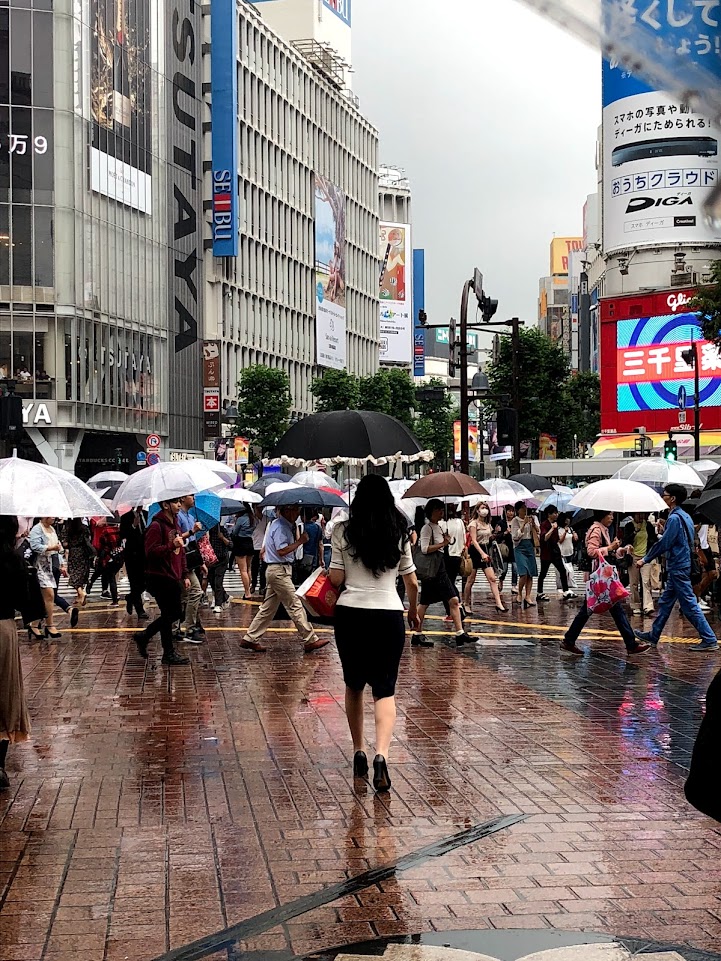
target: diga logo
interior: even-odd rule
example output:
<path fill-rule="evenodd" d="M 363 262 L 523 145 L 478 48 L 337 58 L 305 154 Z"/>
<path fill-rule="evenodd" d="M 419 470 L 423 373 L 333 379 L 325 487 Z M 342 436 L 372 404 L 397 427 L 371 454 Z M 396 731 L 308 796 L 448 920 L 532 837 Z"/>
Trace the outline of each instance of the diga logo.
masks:
<path fill-rule="evenodd" d="M 663 207 L 671 207 L 688 205 L 693 206 L 693 199 L 689 196 L 683 196 L 678 195 L 674 196 L 656 198 L 648 197 L 640 197 L 632 199 L 628 205 L 626 213 L 638 213 L 652 208 Z"/>

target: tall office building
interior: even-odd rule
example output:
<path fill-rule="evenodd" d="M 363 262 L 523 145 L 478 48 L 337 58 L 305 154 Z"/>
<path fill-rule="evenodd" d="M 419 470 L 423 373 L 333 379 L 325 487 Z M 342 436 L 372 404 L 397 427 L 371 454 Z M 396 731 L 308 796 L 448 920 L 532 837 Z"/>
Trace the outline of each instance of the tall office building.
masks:
<path fill-rule="evenodd" d="M 319 18 L 294 16 L 306 6 L 274 0 L 255 5 L 238 0 L 213 0 L 208 25 L 209 53 L 204 57 L 206 81 L 212 81 L 211 129 L 206 134 L 206 155 L 213 159 L 206 177 L 206 193 L 213 196 L 213 239 L 205 253 L 205 338 L 220 357 L 220 385 L 206 385 L 211 407 L 219 393 L 221 404 L 232 402 L 241 370 L 258 362 L 283 369 L 289 375 L 295 414 L 302 415 L 312 411 L 311 382 L 327 368 L 343 368 L 362 376 L 377 371 L 379 344 L 378 291 L 378 133 L 359 111 L 356 99 L 347 87 L 347 58 L 350 52 L 350 16 L 342 3 L 328 2 L 307 4 L 321 9 L 327 37 L 345 47 L 345 57 L 325 39 L 303 33 L 317 28 Z M 228 205 L 236 198 L 224 187 L 226 174 L 236 162 L 229 147 L 237 151 L 237 214 Z M 205 437 L 209 446 L 217 424 L 213 422 Z M 230 44 L 222 48 L 231 30 L 237 31 Z M 231 88 L 237 69 L 237 91 Z"/>
<path fill-rule="evenodd" d="M 184 0 L 171 0 L 162 7 L 154 0 L 56 0 L 51 5 L 20 1 L 0 9 L 0 227 L 0 381 L 15 381 L 23 401 L 26 432 L 22 439 L 23 453 L 86 475 L 109 463 L 133 466 L 149 432 L 162 434 L 166 448 L 197 449 L 201 438 L 199 325 L 202 321 L 202 286 L 198 264 L 202 258 L 201 135 L 201 59 L 190 54 L 201 42 L 201 7 Z"/>

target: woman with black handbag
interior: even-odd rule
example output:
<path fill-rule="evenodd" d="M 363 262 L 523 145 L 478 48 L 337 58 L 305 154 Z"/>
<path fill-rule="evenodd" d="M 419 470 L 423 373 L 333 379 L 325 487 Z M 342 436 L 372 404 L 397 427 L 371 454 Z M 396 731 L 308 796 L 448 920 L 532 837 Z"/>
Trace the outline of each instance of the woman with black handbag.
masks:
<path fill-rule="evenodd" d="M 413 646 L 433 647 L 433 642 L 428 640 L 422 632 L 423 623 L 429 604 L 447 602 L 455 631 L 456 646 L 472 643 L 476 640 L 466 633 L 462 623 L 460 602 L 457 591 L 449 579 L 444 560 L 444 553 L 451 540 L 439 527 L 445 511 L 443 502 L 438 499 L 431 499 L 426 505 L 425 512 L 426 520 L 414 550 L 414 562 L 421 585 L 418 632 L 412 635 L 411 642 Z"/>

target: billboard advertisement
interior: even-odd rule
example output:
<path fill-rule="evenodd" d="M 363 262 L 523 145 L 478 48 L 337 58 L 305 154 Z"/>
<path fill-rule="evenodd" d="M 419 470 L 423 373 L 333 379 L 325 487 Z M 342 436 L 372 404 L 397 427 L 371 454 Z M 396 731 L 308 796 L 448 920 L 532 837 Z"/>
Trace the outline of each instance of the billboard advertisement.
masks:
<path fill-rule="evenodd" d="M 380 257 L 382 265 L 380 280 L 380 363 L 410 364 L 413 352 L 413 333 L 412 300 L 413 295 L 411 230 L 409 224 L 380 223 Z"/>
<path fill-rule="evenodd" d="M 415 249 L 413 253 L 413 326 L 414 335 L 413 354 L 413 374 L 416 378 L 425 376 L 425 365 L 426 333 L 424 328 L 420 323 L 419 317 L 420 311 L 425 310 L 425 249 Z"/>
<path fill-rule="evenodd" d="M 92 137 L 90 152 L 90 189 L 145 213 L 150 213 L 152 208 L 151 148 L 152 144 L 150 0 L 91 0 L 91 20 L 92 24 L 90 98 Z"/>
<path fill-rule="evenodd" d="M 702 209 L 703 200 L 719 178 L 719 132 L 708 115 L 653 89 L 615 63 L 603 62 L 603 244 L 605 252 L 647 245 L 687 243 L 708 243 L 719 239 L 721 234 L 706 224 Z M 712 11 L 713 3 L 650 3 L 642 19 L 660 45 L 674 48 L 686 64 L 697 63 L 721 77 L 721 61 L 718 55 L 718 10 Z"/>
<path fill-rule="evenodd" d="M 346 365 L 346 196 L 342 190 L 324 177 L 315 173 L 315 257 L 316 279 L 316 361 L 319 366 L 335 369 L 345 369 Z"/>
<path fill-rule="evenodd" d="M 571 252 L 583 250 L 583 237 L 554 237 L 550 246 L 550 276 L 567 275 L 569 271 L 569 261 Z"/>
<path fill-rule="evenodd" d="M 679 424 L 679 394 L 687 394 L 689 408 L 693 407 L 694 373 L 682 356 L 693 341 L 697 343 L 699 359 L 701 420 L 704 431 L 721 426 L 721 356 L 714 344 L 704 340 L 697 314 L 688 311 L 688 303 L 694 291 L 674 291 L 601 300 L 601 428 L 603 433 L 630 433 L 642 425 L 649 432 L 676 429 L 693 429 L 693 412 L 689 412 L 689 424 Z"/>
<path fill-rule="evenodd" d="M 212 133 L 212 225 L 213 255 L 236 257 L 238 253 L 238 135 L 237 45 L 236 0 L 215 0 L 211 6 L 211 35 L 213 55 L 211 59 Z"/>

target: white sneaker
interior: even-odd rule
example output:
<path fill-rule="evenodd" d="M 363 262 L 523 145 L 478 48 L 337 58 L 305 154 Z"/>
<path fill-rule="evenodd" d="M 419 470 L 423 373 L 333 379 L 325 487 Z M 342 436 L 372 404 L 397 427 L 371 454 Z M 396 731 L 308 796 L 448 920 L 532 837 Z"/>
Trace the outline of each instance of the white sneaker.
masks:
<path fill-rule="evenodd" d="M 632 614 L 636 616 L 640 616 L 641 614 L 642 613 L 640 609 L 633 609 Z"/>
<path fill-rule="evenodd" d="M 563 597 L 567 600 L 574 599 L 576 596 L 575 592 L 571 590 L 567 590 L 563 595 Z"/>
<path fill-rule="evenodd" d="M 711 610 L 711 607 L 705 601 L 701 600 L 699 600 L 699 606 L 702 611 L 707 612 Z"/>
<path fill-rule="evenodd" d="M 223 613 L 224 607 L 225 606 L 222 606 L 216 605 L 213 610 L 214 615 L 215 614 L 219 614 Z"/>

